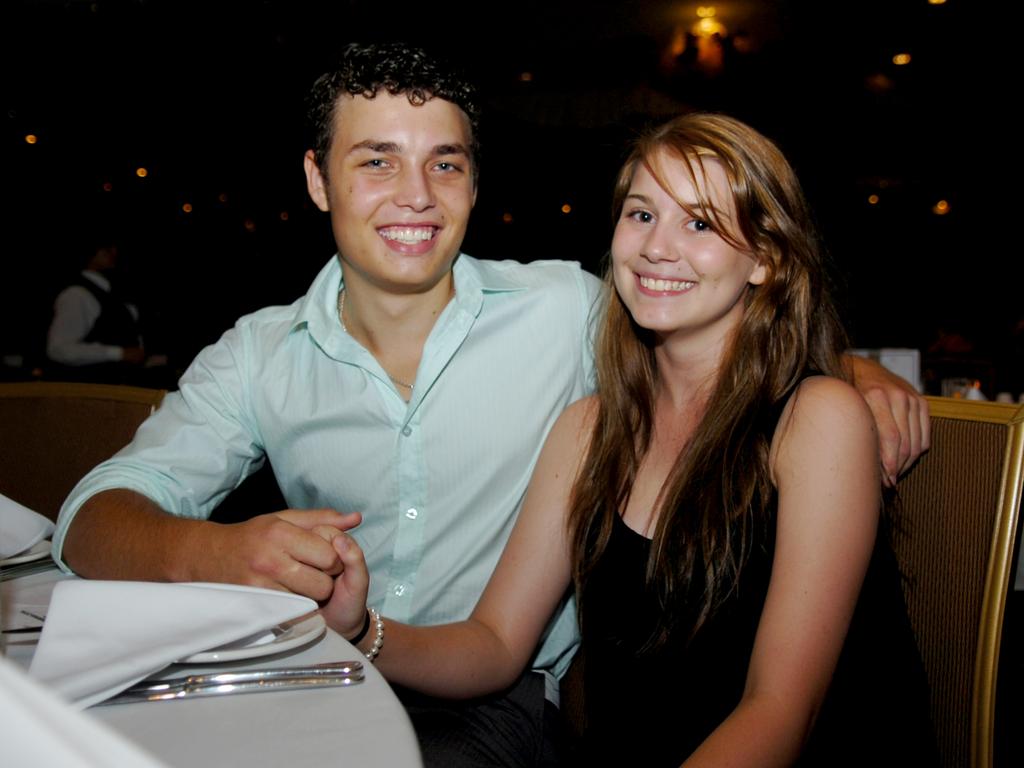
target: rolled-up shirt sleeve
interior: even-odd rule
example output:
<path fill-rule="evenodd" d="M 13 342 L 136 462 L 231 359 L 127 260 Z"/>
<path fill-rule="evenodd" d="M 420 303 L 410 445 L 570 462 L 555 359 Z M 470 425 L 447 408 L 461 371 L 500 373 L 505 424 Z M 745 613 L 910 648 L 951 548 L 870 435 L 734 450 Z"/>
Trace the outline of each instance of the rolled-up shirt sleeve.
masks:
<path fill-rule="evenodd" d="M 63 544 L 68 529 L 82 504 L 97 493 L 114 489 L 126 489 L 141 493 L 170 514 L 197 519 L 207 519 L 215 507 L 243 480 L 263 464 L 264 452 L 255 422 L 249 411 L 249 377 L 244 334 L 237 328 L 227 332 L 218 342 L 202 351 L 181 379 L 179 391 L 168 393 L 159 409 L 141 425 L 131 443 L 110 459 L 100 464 L 76 485 L 62 507 L 53 539 L 53 556 L 63 570 L 70 571 L 62 559 Z"/>

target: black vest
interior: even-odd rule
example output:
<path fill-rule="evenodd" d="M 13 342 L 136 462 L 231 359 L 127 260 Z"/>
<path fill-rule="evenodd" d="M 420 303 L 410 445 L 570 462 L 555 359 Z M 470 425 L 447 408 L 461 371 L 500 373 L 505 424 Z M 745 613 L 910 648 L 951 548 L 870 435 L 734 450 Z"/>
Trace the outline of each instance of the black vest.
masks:
<path fill-rule="evenodd" d="M 85 288 L 99 303 L 101 310 L 96 322 L 83 340 L 87 342 L 123 347 L 136 347 L 142 345 L 139 325 L 124 301 L 119 298 L 114 290 L 106 292 L 87 278 L 82 277 L 73 284 Z"/>

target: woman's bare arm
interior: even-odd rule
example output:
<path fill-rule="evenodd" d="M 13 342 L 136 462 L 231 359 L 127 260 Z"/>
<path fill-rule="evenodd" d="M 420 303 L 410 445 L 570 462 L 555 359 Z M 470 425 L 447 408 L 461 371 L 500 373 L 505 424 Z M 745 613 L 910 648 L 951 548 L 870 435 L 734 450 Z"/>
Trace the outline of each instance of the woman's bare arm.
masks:
<path fill-rule="evenodd" d="M 552 428 L 536 465 L 524 505 L 500 561 L 471 617 L 466 621 L 434 627 L 414 627 L 385 619 L 385 640 L 376 663 L 389 680 L 429 694 L 451 698 L 468 698 L 496 691 L 512 683 L 527 664 L 542 633 L 571 581 L 566 519 L 571 491 L 590 434 L 594 402 L 586 399 L 569 407 Z M 346 570 L 337 580 L 334 595 L 323 611 L 329 625 L 348 638 L 356 635 L 364 623 L 367 580 L 361 552 L 349 537 L 339 537 L 335 542 Z M 373 641 L 373 632 L 359 644 L 362 651 L 368 650 Z"/>
<path fill-rule="evenodd" d="M 880 503 L 880 471 L 874 421 L 862 398 L 840 381 L 820 377 L 805 381 L 783 415 L 772 447 L 772 468 L 779 494 L 776 547 L 770 583 L 740 704 L 687 761 L 686 766 L 771 766 L 791 764 L 800 754 L 826 693 L 846 635 L 875 540 Z"/>

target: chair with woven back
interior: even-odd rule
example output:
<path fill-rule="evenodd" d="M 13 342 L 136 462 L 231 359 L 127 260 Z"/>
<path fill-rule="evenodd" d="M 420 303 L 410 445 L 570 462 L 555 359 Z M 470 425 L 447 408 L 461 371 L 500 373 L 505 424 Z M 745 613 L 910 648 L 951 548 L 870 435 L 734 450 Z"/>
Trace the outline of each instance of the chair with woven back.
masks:
<path fill-rule="evenodd" d="M 92 468 L 118 451 L 131 440 L 138 426 L 162 402 L 164 390 L 97 384 L 41 382 L 0 383 L 0 493 L 54 520 L 64 499 L 76 483 Z"/>
<path fill-rule="evenodd" d="M 996 683 L 1004 615 L 1014 567 L 1013 555 L 1024 474 L 1024 409 L 1013 405 L 928 397 L 932 423 L 932 448 L 898 484 L 898 512 L 892 543 L 904 575 L 907 608 L 931 688 L 931 710 L 943 766 L 989 768 L 993 765 Z"/>

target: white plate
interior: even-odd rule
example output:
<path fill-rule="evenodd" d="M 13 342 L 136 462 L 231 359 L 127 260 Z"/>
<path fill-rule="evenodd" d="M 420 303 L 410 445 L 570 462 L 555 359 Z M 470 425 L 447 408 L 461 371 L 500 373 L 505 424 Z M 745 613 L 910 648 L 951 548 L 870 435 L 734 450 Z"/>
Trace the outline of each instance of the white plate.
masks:
<path fill-rule="evenodd" d="M 0 559 L 0 567 L 8 566 L 40 560 L 50 555 L 51 547 L 51 543 L 48 539 L 36 543 L 26 551 L 21 553 L 4 559 Z"/>
<path fill-rule="evenodd" d="M 278 625 L 256 634 L 216 648 L 194 654 L 182 659 L 177 662 L 183 664 L 200 664 L 241 660 L 274 654 L 300 646 L 317 638 L 325 632 L 326 626 L 323 618 L 319 613 L 306 615 Z"/>

